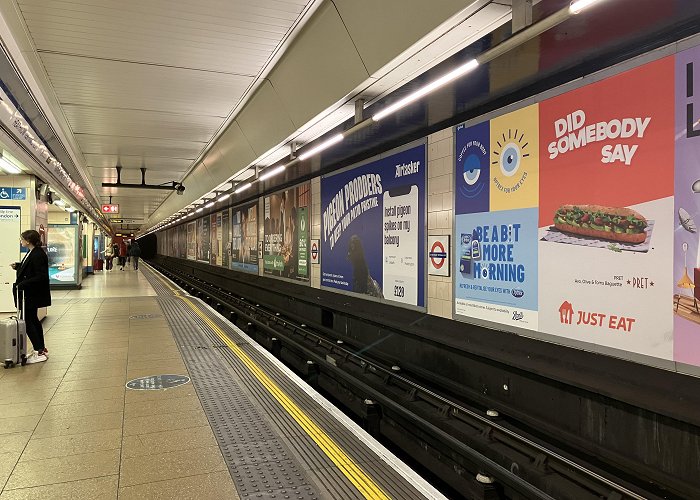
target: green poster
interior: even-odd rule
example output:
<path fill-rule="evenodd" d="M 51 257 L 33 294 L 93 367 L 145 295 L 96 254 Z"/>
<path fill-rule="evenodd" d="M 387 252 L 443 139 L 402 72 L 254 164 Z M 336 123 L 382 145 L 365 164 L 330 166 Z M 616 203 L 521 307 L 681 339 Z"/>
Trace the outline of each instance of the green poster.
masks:
<path fill-rule="evenodd" d="M 297 212 L 298 216 L 297 224 L 298 230 L 298 276 L 303 277 L 308 277 L 308 240 L 309 242 L 307 208 L 305 207 L 300 207 Z"/>

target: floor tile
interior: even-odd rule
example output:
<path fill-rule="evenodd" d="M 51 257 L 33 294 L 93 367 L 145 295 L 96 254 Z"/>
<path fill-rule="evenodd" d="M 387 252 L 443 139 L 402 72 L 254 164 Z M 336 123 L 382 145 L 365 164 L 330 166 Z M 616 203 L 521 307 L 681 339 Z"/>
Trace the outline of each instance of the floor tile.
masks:
<path fill-rule="evenodd" d="M 52 403 L 57 404 L 67 404 L 97 400 L 112 399 L 120 399 L 124 397 L 125 387 L 105 387 L 107 388 L 85 390 L 62 392 L 55 395 L 52 400 Z"/>
<path fill-rule="evenodd" d="M 24 403 L 0 405 L 0 418 L 17 417 L 21 417 L 31 415 L 42 415 L 48 405 L 48 401 L 35 401 L 33 402 L 28 402 Z"/>
<path fill-rule="evenodd" d="M 114 412 L 101 414 L 53 418 L 50 416 L 42 419 L 33 434 L 32 438 L 42 438 L 78 434 L 97 431 L 115 429 L 121 429 L 123 418 L 122 412 Z"/>
<path fill-rule="evenodd" d="M 30 415 L 26 416 L 23 416 L 0 418 L 0 435 L 24 432 L 29 431 L 33 431 L 37 424 L 41 418 L 41 415 Z M 0 442 L 2 442 L 1 438 Z"/>
<path fill-rule="evenodd" d="M 124 418 L 123 435 L 127 436 L 194 427 L 198 427 L 209 424 L 203 410 L 200 409 L 195 411 L 182 412 L 159 415 L 148 415 L 150 416 Z"/>
<path fill-rule="evenodd" d="M 154 401 L 175 398 L 179 398 L 187 396 L 196 396 L 196 393 L 192 384 L 190 383 L 170 389 L 158 391 L 144 390 L 127 390 L 125 399 L 126 403 L 145 401 Z"/>
<path fill-rule="evenodd" d="M 118 475 L 108 476 L 36 487 L 12 490 L 7 490 L 0 495 L 0 500 L 33 500 L 37 499 L 54 500 L 117 500 L 118 490 Z M 171 498 L 176 498 L 177 495 Z"/>
<path fill-rule="evenodd" d="M 122 438 L 121 427 L 114 429 L 109 429 L 70 435 L 48 437 L 44 438 L 34 437 L 28 442 L 21 456 L 20 461 L 38 460 L 79 454 L 83 454 L 87 451 L 93 452 L 120 449 Z"/>
<path fill-rule="evenodd" d="M 126 375 L 126 366 L 122 367 L 98 370 L 67 371 L 64 377 L 64 381 L 75 380 L 88 380 L 98 378 L 106 378 Z"/>
<path fill-rule="evenodd" d="M 125 404 L 124 409 L 125 418 L 137 417 L 160 414 L 175 413 L 198 410 L 202 408 L 199 398 L 195 395 L 179 398 L 172 398 L 152 401 L 130 402 Z"/>
<path fill-rule="evenodd" d="M 210 427 L 206 426 L 194 427 L 183 429 L 169 430 L 158 432 L 128 436 L 124 436 L 122 444 L 122 459 L 145 455 L 159 454 L 205 447 L 214 447 L 218 445 Z"/>
<path fill-rule="evenodd" d="M 124 403 L 122 399 L 108 399 L 104 400 L 100 400 L 66 404 L 58 404 L 50 403 L 44 414 L 44 418 L 48 419 L 59 418 L 67 418 L 79 416 L 85 416 L 109 413 L 114 413 L 122 411 Z"/>
<path fill-rule="evenodd" d="M 119 470 L 120 450 L 103 451 L 48 459 L 19 462 L 15 468 L 8 481 L 5 488 L 10 490 L 86 479 L 117 474 Z"/>
<path fill-rule="evenodd" d="M 93 389 L 100 389 L 110 387 L 120 387 L 125 385 L 125 377 L 124 375 L 110 377 L 89 379 L 81 380 L 65 380 L 57 387 L 57 393 Z"/>
<path fill-rule="evenodd" d="M 196 454 L 188 450 L 123 459 L 120 474 L 120 487 L 125 487 L 158 481 L 169 480 L 227 470 L 220 451 L 218 447 L 198 448 Z"/>
<path fill-rule="evenodd" d="M 197 500 L 201 499 L 214 500 L 234 500 L 239 498 L 234 485 L 228 472 L 224 471 L 212 473 L 144 484 L 122 488 L 119 492 L 119 500 L 168 500 L 177 498 L 179 500 Z"/>

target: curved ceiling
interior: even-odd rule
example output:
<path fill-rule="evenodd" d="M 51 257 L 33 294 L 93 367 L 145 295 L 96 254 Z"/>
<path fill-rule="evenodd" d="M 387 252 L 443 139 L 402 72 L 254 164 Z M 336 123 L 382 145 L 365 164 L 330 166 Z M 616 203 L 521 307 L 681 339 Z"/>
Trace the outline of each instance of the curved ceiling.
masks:
<path fill-rule="evenodd" d="M 381 3 L 370 0 L 204 0 L 194 3 L 128 0 L 116 3 L 105 0 L 5 0 L 0 5 L 0 12 L 17 49 L 10 53 L 20 69 L 32 73 L 25 78 L 56 130 L 79 170 L 103 202 L 120 203 L 126 230 L 151 225 L 206 193 L 252 164 L 268 164 L 286 151 L 274 152 L 292 137 L 305 143 L 353 114 L 352 99 L 358 95 L 372 100 L 401 84 L 412 75 L 441 60 L 510 19 L 510 0 L 385 0 Z M 101 183 L 116 181 L 116 165 L 123 166 L 121 182 L 138 183 L 144 166 L 148 185 L 184 181 L 187 188 L 184 196 L 170 196 L 172 191 L 101 187 Z"/>

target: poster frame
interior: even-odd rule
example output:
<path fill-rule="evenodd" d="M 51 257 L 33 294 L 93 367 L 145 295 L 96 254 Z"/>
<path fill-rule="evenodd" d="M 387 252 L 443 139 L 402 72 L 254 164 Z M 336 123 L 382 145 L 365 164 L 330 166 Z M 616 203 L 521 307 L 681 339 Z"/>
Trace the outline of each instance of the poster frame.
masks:
<path fill-rule="evenodd" d="M 426 154 L 425 185 L 425 200 L 423 213 L 419 214 L 419 221 L 426 228 L 423 240 L 418 242 L 423 248 L 427 247 L 428 230 L 427 226 L 428 218 L 428 200 L 429 196 L 428 187 L 428 178 L 427 174 L 429 161 L 429 150 L 427 137 L 425 137 L 404 144 L 363 160 L 321 176 L 318 178 L 331 177 L 385 158 L 422 145 L 425 147 Z M 423 278 L 424 282 L 423 293 L 423 306 L 416 306 L 356 293 L 351 291 L 320 285 L 319 289 L 352 297 L 400 308 L 422 312 L 427 312 L 428 308 L 428 276 L 427 253 L 426 251 L 423 266 Z M 319 268 L 319 279 L 320 277 L 321 269 Z M 319 262 L 319 266 L 323 265 Z"/>

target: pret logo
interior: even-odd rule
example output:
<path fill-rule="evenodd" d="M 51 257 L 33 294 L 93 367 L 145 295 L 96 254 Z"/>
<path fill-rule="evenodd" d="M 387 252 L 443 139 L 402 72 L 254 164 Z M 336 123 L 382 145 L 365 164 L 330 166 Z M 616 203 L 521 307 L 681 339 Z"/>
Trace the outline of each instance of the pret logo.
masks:
<path fill-rule="evenodd" d="M 568 325 L 574 325 L 578 326 L 583 325 L 591 327 L 606 328 L 610 330 L 626 332 L 630 333 L 636 320 L 635 318 L 619 315 L 596 312 L 592 312 L 581 310 L 575 310 L 572 303 L 565 300 L 559 308 L 560 318 L 560 323 Z"/>

